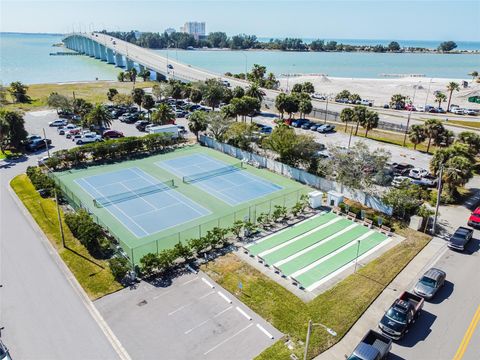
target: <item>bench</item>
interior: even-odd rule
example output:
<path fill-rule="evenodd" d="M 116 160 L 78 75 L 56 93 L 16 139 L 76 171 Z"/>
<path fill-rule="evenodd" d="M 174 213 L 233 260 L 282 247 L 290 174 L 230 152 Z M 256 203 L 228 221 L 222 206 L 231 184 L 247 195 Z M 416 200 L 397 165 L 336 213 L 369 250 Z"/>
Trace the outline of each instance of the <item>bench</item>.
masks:
<path fill-rule="evenodd" d="M 372 228 L 373 226 L 373 221 L 370 219 L 365 218 L 363 224 L 363 225 L 369 227 L 367 228 Z"/>
<path fill-rule="evenodd" d="M 391 236 L 392 234 L 391 228 L 383 225 L 380 228 L 380 230 L 381 232 L 386 234 L 387 236 Z"/>
<path fill-rule="evenodd" d="M 353 221 L 355 221 L 357 217 L 357 215 L 356 214 L 352 212 L 348 212 L 347 215 L 347 219 L 349 219 Z"/>

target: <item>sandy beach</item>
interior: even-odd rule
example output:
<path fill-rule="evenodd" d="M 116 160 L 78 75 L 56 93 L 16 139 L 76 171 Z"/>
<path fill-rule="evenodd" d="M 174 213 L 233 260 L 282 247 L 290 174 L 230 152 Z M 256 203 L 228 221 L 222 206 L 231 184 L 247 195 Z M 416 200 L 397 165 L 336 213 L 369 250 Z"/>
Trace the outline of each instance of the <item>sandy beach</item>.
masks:
<path fill-rule="evenodd" d="M 480 104 L 468 103 L 468 97 L 475 95 L 480 96 L 480 84 L 476 82 L 472 82 L 472 78 L 458 79 L 451 79 L 416 77 L 388 78 L 380 79 L 352 78 L 345 78 L 331 77 L 323 75 L 302 75 L 298 76 L 285 77 L 279 78 L 282 90 L 291 89 L 294 84 L 309 81 L 313 83 L 316 93 L 333 97 L 339 92 L 346 89 L 354 93 L 358 93 L 362 99 L 373 100 L 375 105 L 378 106 L 388 103 L 392 95 L 398 93 L 409 96 L 412 101 L 415 93 L 414 105 L 421 106 L 428 104 L 438 106 L 434 100 L 436 91 L 441 91 L 448 95 L 446 87 L 449 82 L 454 81 L 461 85 L 464 80 L 468 82 L 468 88 L 461 88 L 459 92 L 454 92 L 452 98 L 452 103 L 463 107 L 480 109 Z M 446 103 L 442 103 L 442 107 L 446 108 Z"/>

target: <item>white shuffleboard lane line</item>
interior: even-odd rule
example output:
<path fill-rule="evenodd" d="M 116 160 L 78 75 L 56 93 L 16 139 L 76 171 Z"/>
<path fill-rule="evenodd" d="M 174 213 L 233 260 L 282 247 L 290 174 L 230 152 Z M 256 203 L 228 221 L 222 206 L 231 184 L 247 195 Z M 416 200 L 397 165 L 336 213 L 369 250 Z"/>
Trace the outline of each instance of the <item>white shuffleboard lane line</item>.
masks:
<path fill-rule="evenodd" d="M 322 240 L 321 240 L 314 244 L 288 257 L 273 264 L 274 266 L 278 267 L 314 249 L 332 240 L 333 240 L 339 236 L 361 225 L 354 223 L 345 228 L 338 232 Z"/>
<path fill-rule="evenodd" d="M 274 336 L 270 333 L 264 328 L 259 324 L 257 323 L 256 325 L 258 329 L 260 329 L 265 335 L 271 339 L 274 339 Z"/>
<path fill-rule="evenodd" d="M 302 225 L 307 222 L 321 216 L 326 214 L 327 212 L 326 211 L 322 211 L 322 212 L 312 217 L 302 221 L 290 227 L 288 227 L 277 232 L 275 232 L 254 242 L 250 244 L 246 245 L 246 248 L 249 248 L 253 246 L 263 242 L 273 237 L 283 233 L 284 232 L 292 229 Z"/>
<path fill-rule="evenodd" d="M 343 219 L 344 218 L 338 217 L 337 217 L 322 225 L 307 232 L 296 237 L 273 248 L 267 250 L 257 255 L 263 258 L 265 256 L 276 251 L 293 243 L 324 228 L 329 226 Z"/>
<path fill-rule="evenodd" d="M 324 283 L 330 280 L 348 268 L 354 265 L 355 261 L 354 259 L 342 267 L 332 273 L 306 288 L 307 291 L 312 291 L 323 284 Z M 356 261 L 360 261 L 369 256 L 392 241 L 394 240 L 390 237 L 385 240 L 365 253 L 360 256 Z"/>
<path fill-rule="evenodd" d="M 291 277 L 295 278 L 300 275 L 312 269 L 343 251 L 347 249 L 352 246 L 356 245 L 357 241 L 361 241 L 376 232 L 374 230 L 370 230 L 370 231 L 365 234 L 364 234 L 348 243 L 331 253 L 301 269 L 297 271 L 290 275 Z"/>

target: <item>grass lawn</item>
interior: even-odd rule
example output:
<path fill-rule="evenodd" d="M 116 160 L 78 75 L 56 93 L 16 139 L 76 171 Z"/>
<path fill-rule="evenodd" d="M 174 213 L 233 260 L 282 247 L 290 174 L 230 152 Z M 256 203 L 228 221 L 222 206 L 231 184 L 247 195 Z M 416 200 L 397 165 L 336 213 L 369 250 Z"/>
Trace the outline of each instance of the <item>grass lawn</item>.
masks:
<path fill-rule="evenodd" d="M 449 120 L 448 122 L 450 125 L 450 123 L 462 126 L 474 128 L 480 128 L 480 122 L 478 121 L 471 121 L 453 120 Z"/>
<path fill-rule="evenodd" d="M 417 254 L 430 240 L 430 236 L 408 229 L 398 229 L 398 233 L 407 239 L 343 280 L 335 286 L 308 303 L 305 303 L 287 290 L 232 254 L 228 254 L 203 266 L 202 269 L 221 285 L 237 296 L 239 299 L 291 339 L 295 346 L 293 351 L 299 359 L 303 357 L 303 348 L 301 342 L 305 341 L 308 319 L 327 325 L 338 333 L 338 337 L 333 337 L 320 327 L 313 327 L 308 357 L 313 358 L 333 345 L 341 339 L 376 298 L 396 276 Z M 291 351 L 284 344 L 285 338 L 280 340 L 257 357 L 258 360 L 289 359 Z M 243 287 L 242 293 L 237 288 L 238 281 L 242 281 Z"/>
<path fill-rule="evenodd" d="M 93 258 L 86 249 L 72 234 L 64 222 L 63 223 L 66 244 L 69 249 L 63 248 L 59 231 L 56 206 L 52 199 L 43 199 L 36 191 L 26 175 L 22 174 L 14 178 L 11 182 L 11 186 L 49 240 L 57 250 L 59 254 L 81 285 L 91 299 L 96 299 L 105 295 L 116 291 L 122 288 L 121 284 L 116 281 L 113 276 L 106 261 Z"/>
<path fill-rule="evenodd" d="M 73 92 L 76 98 L 82 98 L 89 102 L 96 103 L 102 103 L 108 101 L 106 94 L 109 88 L 115 88 L 121 93 L 130 93 L 133 87 L 133 82 L 96 81 L 94 82 L 71 83 L 53 84 L 37 84 L 29 85 L 27 93 L 33 101 L 27 104 L 11 103 L 6 105 L 6 109 L 28 111 L 47 106 L 47 99 L 51 92 L 56 92 L 73 99 Z M 150 81 L 144 82 L 141 80 L 135 83 L 135 87 L 140 88 L 145 88 L 150 87 L 159 83 Z"/>

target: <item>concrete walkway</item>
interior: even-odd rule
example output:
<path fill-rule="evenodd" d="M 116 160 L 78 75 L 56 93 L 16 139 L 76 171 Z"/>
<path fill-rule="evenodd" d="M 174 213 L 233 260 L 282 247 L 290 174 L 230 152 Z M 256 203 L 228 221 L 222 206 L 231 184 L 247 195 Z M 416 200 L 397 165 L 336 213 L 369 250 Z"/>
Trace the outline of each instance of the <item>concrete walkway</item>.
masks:
<path fill-rule="evenodd" d="M 392 282 L 382 293 L 367 310 L 354 325 L 341 341 L 328 350 L 316 357 L 319 360 L 344 359 L 344 355 L 350 355 L 353 350 L 368 330 L 371 329 L 378 330 L 377 324 L 386 310 L 396 298 L 400 295 L 402 291 L 411 289 L 411 288 L 425 270 L 443 254 L 446 249 L 445 241 L 439 238 L 433 238 L 430 242 L 407 266 Z"/>

